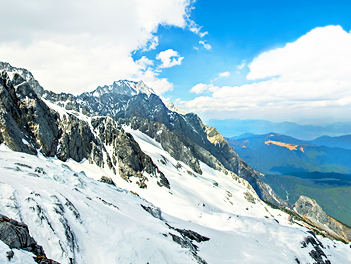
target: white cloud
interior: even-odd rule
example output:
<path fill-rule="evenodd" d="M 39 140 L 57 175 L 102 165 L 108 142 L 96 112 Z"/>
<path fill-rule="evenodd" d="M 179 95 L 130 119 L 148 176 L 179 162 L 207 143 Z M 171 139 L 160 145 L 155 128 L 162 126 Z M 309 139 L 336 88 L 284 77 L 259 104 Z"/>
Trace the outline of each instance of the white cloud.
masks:
<path fill-rule="evenodd" d="M 216 86 L 215 86 L 212 84 L 207 85 L 207 84 L 200 83 L 196 85 L 190 90 L 191 93 L 195 93 L 198 94 L 202 93 L 206 91 L 214 92 L 218 90 L 220 88 Z"/>
<path fill-rule="evenodd" d="M 321 118 L 333 120 L 342 118 L 350 120 L 351 102 L 351 33 L 346 32 L 339 26 L 329 26 L 322 28 L 316 28 L 292 43 L 288 43 L 285 47 L 260 54 L 248 66 L 250 71 L 246 79 L 259 80 L 251 84 L 246 84 L 231 87 L 227 86 L 221 87 L 214 91 L 212 96 L 204 96 L 198 97 L 191 101 L 181 103 L 180 106 L 190 111 L 201 112 L 206 112 L 210 115 L 227 112 L 231 117 L 250 118 L 261 118 L 281 120 L 302 120 L 308 118 Z M 206 84 L 202 84 L 194 91 L 202 92 L 208 89 Z M 260 80 L 264 78 L 271 78 L 268 80 Z"/>
<path fill-rule="evenodd" d="M 160 52 L 156 57 L 156 59 L 161 60 L 162 64 L 160 67 L 161 68 L 169 68 L 177 65 L 181 65 L 181 61 L 185 58 L 180 56 L 177 51 L 175 51 L 172 49 L 168 49 L 168 50 Z"/>
<path fill-rule="evenodd" d="M 207 30 L 206 32 L 200 33 L 199 34 L 199 35 L 201 38 L 208 34 Z"/>
<path fill-rule="evenodd" d="M 136 61 L 135 61 L 137 65 L 139 65 L 141 70 L 146 70 L 148 66 L 152 65 L 154 64 L 152 60 L 149 59 L 145 56 L 143 56 L 143 57 Z"/>
<path fill-rule="evenodd" d="M 210 44 L 206 43 L 206 41 L 198 41 L 200 42 L 198 43 L 203 45 L 205 49 L 210 50 L 212 48 Z"/>
<path fill-rule="evenodd" d="M 190 9 L 187 13 L 187 17 L 188 25 L 189 30 L 194 33 L 201 37 L 201 38 L 208 34 L 207 30 L 206 32 L 201 32 L 202 26 L 197 25 L 194 21 L 190 19 Z"/>
<path fill-rule="evenodd" d="M 219 72 L 219 77 L 229 77 L 230 76 L 230 72 L 228 71 L 220 73 Z"/>
<path fill-rule="evenodd" d="M 241 63 L 241 64 L 237 66 L 237 69 L 241 70 L 242 69 L 246 66 L 246 63 L 245 62 Z"/>
<path fill-rule="evenodd" d="M 131 56 L 133 51 L 141 49 L 147 50 L 154 49 L 158 44 L 156 33 L 159 25 L 169 25 L 177 27 L 186 28 L 188 24 L 187 17 L 187 10 L 191 3 L 187 0 L 132 0 L 128 1 L 118 0 L 90 0 L 86 2 L 65 0 L 59 1 L 38 0 L 34 1 L 18 0 L 2 2 L 2 9 L 7 11 L 0 16 L 0 25 L 7 25 L 0 28 L 0 57 L 2 61 L 6 61 L 14 66 L 26 68 L 31 71 L 44 88 L 59 92 L 65 92 L 78 93 L 95 89 L 99 85 L 109 84 L 118 79 L 127 79 L 137 75 L 142 75 L 145 70 L 145 65 L 134 61 Z M 170 87 L 170 83 L 165 86 Z"/>
<path fill-rule="evenodd" d="M 157 47 L 159 43 L 159 39 L 158 36 L 155 36 L 151 39 L 150 39 L 142 49 L 144 51 L 148 51 L 156 49 L 156 47 Z"/>
<path fill-rule="evenodd" d="M 153 71 L 149 69 L 147 69 L 147 70 L 136 75 L 134 79 L 137 81 L 139 80 L 143 80 L 146 84 L 154 90 L 157 95 L 159 95 L 165 92 L 174 90 L 173 89 L 173 84 L 169 82 L 166 78 L 158 78 L 158 73 Z"/>

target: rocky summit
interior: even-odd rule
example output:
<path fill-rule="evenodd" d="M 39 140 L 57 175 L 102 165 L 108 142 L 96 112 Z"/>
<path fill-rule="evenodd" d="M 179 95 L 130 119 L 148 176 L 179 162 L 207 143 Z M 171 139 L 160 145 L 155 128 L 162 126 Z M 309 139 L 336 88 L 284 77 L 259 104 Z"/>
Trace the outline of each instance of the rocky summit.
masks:
<path fill-rule="evenodd" d="M 239 157 L 215 128 L 206 126 L 196 114 L 183 112 L 168 103 L 169 108 L 145 83 L 122 80 L 76 96 L 63 93 L 59 94 L 45 90 L 28 70 L 13 67 L 7 63 L 0 64 L 0 263 L 60 263 L 64 264 L 99 263 L 344 263 L 351 262 L 350 235 L 348 227 L 328 217 L 314 201 L 302 196 L 295 205 L 287 204 L 274 193 L 270 187 L 259 179 L 260 174 Z"/>

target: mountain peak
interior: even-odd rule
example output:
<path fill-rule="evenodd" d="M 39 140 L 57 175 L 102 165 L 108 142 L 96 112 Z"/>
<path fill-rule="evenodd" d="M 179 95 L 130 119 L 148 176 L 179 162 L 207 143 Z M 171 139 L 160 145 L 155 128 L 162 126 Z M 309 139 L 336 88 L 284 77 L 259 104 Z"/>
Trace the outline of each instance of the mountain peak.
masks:
<path fill-rule="evenodd" d="M 114 81 L 112 85 L 106 85 L 102 87 L 100 86 L 96 89 L 90 93 L 94 96 L 98 97 L 104 94 L 109 93 L 122 94 L 132 96 L 142 93 L 146 94 L 149 96 L 155 93 L 152 88 L 148 87 L 142 80 L 138 82 L 127 80 L 121 80 L 117 81 Z"/>

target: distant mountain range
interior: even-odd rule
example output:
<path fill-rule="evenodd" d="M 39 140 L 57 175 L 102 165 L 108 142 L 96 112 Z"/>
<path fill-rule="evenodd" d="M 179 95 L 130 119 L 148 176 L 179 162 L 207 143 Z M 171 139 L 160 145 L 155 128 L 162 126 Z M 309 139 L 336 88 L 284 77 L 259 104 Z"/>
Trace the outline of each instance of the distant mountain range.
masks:
<path fill-rule="evenodd" d="M 251 166 L 255 169 L 265 173 L 261 178 L 264 182 L 270 185 L 277 194 L 291 203 L 295 203 L 301 196 L 307 196 L 313 198 L 322 206 L 326 213 L 333 216 L 351 226 L 350 216 L 351 212 L 350 197 L 351 199 L 351 162 L 350 135 L 335 137 L 322 136 L 311 141 L 305 141 L 284 135 L 272 133 L 261 135 L 256 135 L 247 133 L 240 136 L 227 139 L 229 143 L 240 156 Z"/>
<path fill-rule="evenodd" d="M 322 136 L 311 141 L 310 142 L 315 145 L 331 147 L 334 147 L 347 149 L 351 149 L 351 134 L 349 135 L 345 135 L 337 137 L 323 136 Z"/>
<path fill-rule="evenodd" d="M 244 133 L 259 134 L 277 133 L 285 135 L 304 140 L 312 140 L 318 137 L 325 136 L 329 136 L 333 137 L 351 134 L 351 122 L 338 122 L 323 126 L 311 125 L 300 125 L 296 123 L 290 122 L 272 122 L 264 120 L 248 120 L 230 119 L 220 120 L 216 119 L 212 119 L 206 122 L 207 125 L 216 127 L 219 132 L 224 136 L 229 138 L 234 136 L 238 136 L 244 134 Z"/>
<path fill-rule="evenodd" d="M 318 138 L 312 141 L 304 141 L 289 136 L 273 133 L 262 135 L 245 134 L 239 137 L 226 138 L 229 143 L 238 154 L 252 167 L 257 170 L 267 174 L 278 174 L 287 175 L 298 172 L 307 172 L 342 173 L 344 174 L 351 173 L 351 150 L 346 148 L 334 147 L 332 146 L 341 146 L 343 142 L 347 142 L 350 136 L 345 136 L 336 138 L 326 137 Z M 348 143 L 344 145 L 348 148 Z"/>

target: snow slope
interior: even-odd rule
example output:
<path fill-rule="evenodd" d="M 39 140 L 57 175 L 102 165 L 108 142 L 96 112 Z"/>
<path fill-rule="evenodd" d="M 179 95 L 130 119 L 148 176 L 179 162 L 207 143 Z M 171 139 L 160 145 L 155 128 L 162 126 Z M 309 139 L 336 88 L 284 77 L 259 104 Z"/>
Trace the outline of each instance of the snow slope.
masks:
<path fill-rule="evenodd" d="M 65 163 L 53 158 L 48 159 L 10 151 L 2 144 L 0 154 L 0 212 L 10 217 L 27 224 L 31 234 L 44 249 L 48 257 L 63 263 L 69 263 L 69 258 L 75 259 L 77 263 L 196 263 L 195 259 L 189 251 L 174 242 L 170 233 L 176 234 L 165 223 L 177 228 L 189 229 L 209 238 L 209 242 L 193 243 L 199 247 L 198 256 L 210 263 L 296 263 L 295 258 L 299 259 L 300 263 L 314 263 L 309 253 L 314 248 L 310 245 L 301 249 L 301 243 L 308 234 L 306 229 L 290 225 L 287 219 L 287 215 L 280 211 L 269 208 L 256 198 L 256 204 L 248 202 L 243 196 L 248 190 L 246 186 L 202 164 L 203 175 L 197 175 L 184 165 L 178 169 L 174 166 L 178 163 L 161 149 L 158 143 L 139 132 L 130 130 L 144 151 L 149 154 L 170 181 L 171 189 L 162 188 L 150 181 L 147 189 L 139 189 L 135 184 L 126 182 L 119 177 L 110 174 L 117 185 L 133 191 L 162 209 L 163 221 L 152 216 L 139 205 L 154 207 L 150 203 L 124 189 L 98 182 L 85 175 L 94 175 L 95 179 L 109 172 L 92 165 L 82 164 L 71 161 Z M 351 263 L 350 249 L 348 245 L 319 238 L 325 248 L 323 250 L 331 263 Z"/>
<path fill-rule="evenodd" d="M 158 186 L 156 177 L 148 174 L 147 188 L 141 189 L 134 183 L 137 179 L 127 182 L 106 167 L 101 168 L 84 160 L 80 163 L 70 160 L 63 162 L 55 158 L 46 158 L 39 154 L 35 156 L 11 151 L 4 145 L 0 145 L 0 213 L 27 224 L 30 232 L 40 246 L 42 245 L 48 257 L 64 264 L 69 264 L 73 259 L 77 264 L 131 263 L 135 264 L 156 263 L 252 263 L 329 263 L 351 263 L 351 251 L 350 246 L 321 237 L 315 238 L 307 230 L 296 223 L 289 222 L 287 213 L 271 208 L 261 201 L 247 183 L 239 178 L 224 174 L 201 163 L 202 176 L 196 173 L 183 163 L 175 160 L 153 139 L 140 132 L 125 126 L 125 131 L 131 133 L 142 149 L 153 161 L 164 174 L 170 183 L 170 189 Z M 190 230 L 208 238 L 208 241 L 198 242 L 185 237 L 175 228 Z M 11 263 L 32 263 L 32 254 L 19 250 Z M 0 241 L 0 264 L 9 248 Z M 116 186 L 98 182 L 102 176 L 110 177 Z M 318 250 L 322 251 L 321 262 L 312 257 Z M 54 108 L 62 114 L 66 110 Z M 154 216 L 148 212 L 144 208 L 153 212 Z"/>

